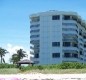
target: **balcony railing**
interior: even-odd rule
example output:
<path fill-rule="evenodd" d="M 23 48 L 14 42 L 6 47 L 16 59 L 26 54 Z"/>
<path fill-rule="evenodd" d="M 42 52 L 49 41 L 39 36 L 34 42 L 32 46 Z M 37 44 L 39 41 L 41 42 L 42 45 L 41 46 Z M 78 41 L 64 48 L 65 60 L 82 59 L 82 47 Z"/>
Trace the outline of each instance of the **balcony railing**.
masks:
<path fill-rule="evenodd" d="M 67 34 L 74 35 L 78 35 L 77 31 L 63 31 L 62 34 Z"/>
<path fill-rule="evenodd" d="M 79 60 L 80 59 L 71 57 L 69 58 L 63 58 L 63 62 L 79 62 Z"/>
<path fill-rule="evenodd" d="M 71 50 L 78 51 L 79 50 L 78 47 L 74 47 L 71 46 L 67 47 L 63 47 L 63 50 Z"/>
<path fill-rule="evenodd" d="M 66 41 L 73 42 L 78 42 L 78 39 L 72 38 L 64 38 L 62 39 L 64 43 Z"/>

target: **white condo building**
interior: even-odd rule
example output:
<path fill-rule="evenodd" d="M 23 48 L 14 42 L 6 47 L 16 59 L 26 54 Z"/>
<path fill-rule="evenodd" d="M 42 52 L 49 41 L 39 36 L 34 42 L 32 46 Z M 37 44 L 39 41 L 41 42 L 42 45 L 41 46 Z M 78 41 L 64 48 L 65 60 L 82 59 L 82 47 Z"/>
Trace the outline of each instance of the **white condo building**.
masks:
<path fill-rule="evenodd" d="M 53 10 L 51 11 L 43 12 L 35 14 L 30 15 L 30 43 L 34 46 L 30 46 L 30 48 L 33 50 L 30 53 L 34 55 L 34 57 L 29 58 L 34 61 L 38 64 L 42 65 L 43 64 L 58 64 L 64 62 L 78 62 L 85 63 L 86 61 L 86 24 L 77 13 L 73 12 L 57 11 Z"/>

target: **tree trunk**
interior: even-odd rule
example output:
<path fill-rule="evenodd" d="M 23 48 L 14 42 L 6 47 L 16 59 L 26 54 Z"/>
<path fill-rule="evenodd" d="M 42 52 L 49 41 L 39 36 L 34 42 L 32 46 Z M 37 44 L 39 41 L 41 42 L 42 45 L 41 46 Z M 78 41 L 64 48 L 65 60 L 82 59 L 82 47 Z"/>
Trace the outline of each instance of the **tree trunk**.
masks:
<path fill-rule="evenodd" d="M 2 63 L 2 54 L 1 56 L 1 65 Z"/>
<path fill-rule="evenodd" d="M 3 57 L 3 63 L 5 63 L 5 59 Z"/>

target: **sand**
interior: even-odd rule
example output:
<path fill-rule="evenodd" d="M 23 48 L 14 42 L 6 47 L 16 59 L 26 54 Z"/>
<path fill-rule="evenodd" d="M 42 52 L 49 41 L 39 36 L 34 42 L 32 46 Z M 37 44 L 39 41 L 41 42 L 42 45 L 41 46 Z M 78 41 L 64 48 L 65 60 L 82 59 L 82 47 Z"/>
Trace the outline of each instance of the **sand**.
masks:
<path fill-rule="evenodd" d="M 7 74 L 3 75 L 5 74 L 1 75 L 0 76 L 0 80 L 86 80 L 86 74 L 48 74 L 34 73 L 30 73 L 28 74 Z"/>

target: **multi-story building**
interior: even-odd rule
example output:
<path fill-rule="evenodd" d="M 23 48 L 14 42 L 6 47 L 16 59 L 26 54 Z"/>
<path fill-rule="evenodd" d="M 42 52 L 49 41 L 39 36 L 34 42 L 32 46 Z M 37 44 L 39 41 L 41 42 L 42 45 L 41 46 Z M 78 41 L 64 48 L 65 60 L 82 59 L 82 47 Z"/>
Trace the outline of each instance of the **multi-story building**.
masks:
<path fill-rule="evenodd" d="M 52 10 L 54 11 L 40 12 L 42 13 L 32 14 L 30 17 L 30 43 L 34 45 L 34 47 L 31 46 L 30 48 L 33 49 L 33 53 L 31 50 L 31 55 L 32 53 L 33 55 L 35 56 L 30 58 L 36 62 L 36 63 L 41 64 L 56 64 L 64 62 L 78 62 L 85 63 L 86 61 L 86 24 L 77 13 L 73 12 L 56 11 Z"/>

